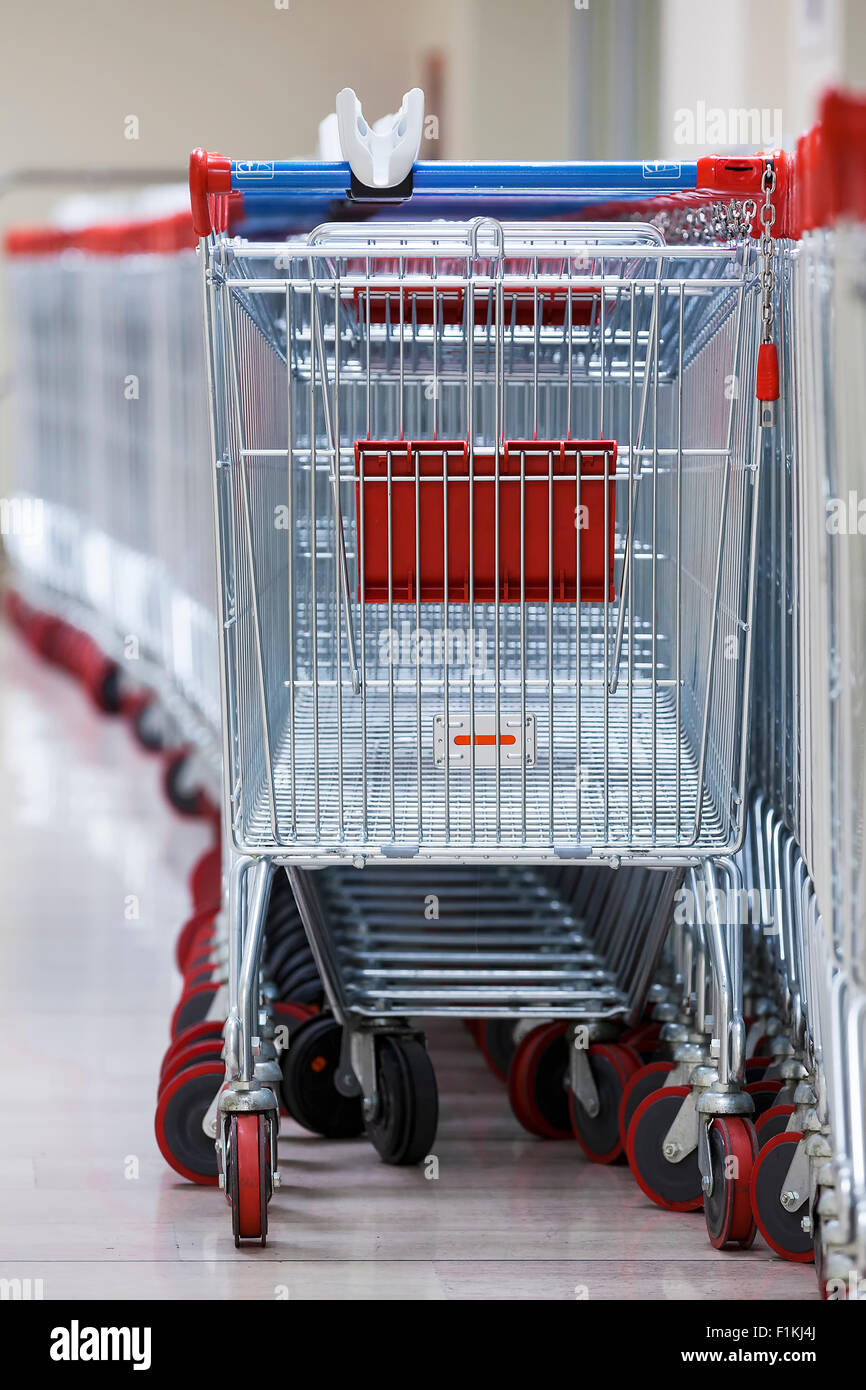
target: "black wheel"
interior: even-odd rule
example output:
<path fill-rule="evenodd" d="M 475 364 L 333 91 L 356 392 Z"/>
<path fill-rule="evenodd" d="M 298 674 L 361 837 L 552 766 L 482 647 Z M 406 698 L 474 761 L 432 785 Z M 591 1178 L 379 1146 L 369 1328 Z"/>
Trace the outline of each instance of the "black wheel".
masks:
<path fill-rule="evenodd" d="M 313 960 L 306 960 L 290 971 L 282 974 L 277 981 L 279 990 L 282 997 L 293 999 L 298 999 L 298 990 L 309 984 L 320 985 L 320 978 L 317 966 Z"/>
<path fill-rule="evenodd" d="M 807 1202 L 803 1202 L 794 1210 L 789 1210 L 780 1202 L 788 1172 L 802 1135 L 799 1131 L 786 1131 L 772 1138 L 761 1148 L 753 1167 L 751 1177 L 751 1205 L 758 1228 L 770 1248 L 786 1260 L 801 1263 L 811 1262 L 815 1257 L 812 1233 L 803 1231 L 802 1218 L 809 1210 Z"/>
<path fill-rule="evenodd" d="M 492 1073 L 501 1081 L 507 1081 L 511 1060 L 515 1052 L 514 1028 L 515 1020 L 510 1018 L 504 1019 L 493 1018 L 481 1020 L 477 1035 L 478 1043 L 483 1056 Z"/>
<path fill-rule="evenodd" d="M 627 1132 L 627 1156 L 634 1178 L 647 1197 L 663 1209 L 678 1211 L 694 1210 L 702 1206 L 703 1194 L 696 1147 L 677 1162 L 668 1161 L 663 1152 L 665 1138 L 689 1092 L 689 1086 L 662 1087 L 646 1096 L 634 1113 Z"/>
<path fill-rule="evenodd" d="M 750 1120 L 742 1115 L 714 1116 L 709 1128 L 709 1144 L 713 1183 L 712 1194 L 704 1196 L 704 1211 L 708 1235 L 711 1243 L 717 1249 L 728 1247 L 750 1248 L 754 1241 L 756 1228 L 752 1210 L 750 1188 L 753 1166 L 758 1150 L 754 1127 Z"/>
<path fill-rule="evenodd" d="M 287 964 L 291 967 L 295 962 L 294 958 L 306 945 L 306 937 L 302 926 L 288 931 L 283 935 L 273 936 L 269 934 L 265 944 L 265 956 L 268 972 L 274 977 L 278 977 L 284 970 Z M 305 960 L 310 957 L 307 949 L 304 953 Z"/>
<path fill-rule="evenodd" d="M 157 752 L 162 750 L 163 744 L 163 738 L 160 726 L 159 706 L 154 702 L 145 702 L 137 712 L 134 721 L 134 735 L 142 747 L 149 751 Z"/>
<path fill-rule="evenodd" d="M 109 663 L 95 690 L 95 698 L 98 705 L 104 712 L 115 714 L 121 711 L 122 703 L 122 686 L 120 668 L 113 663 Z"/>
<path fill-rule="evenodd" d="M 330 1016 L 316 1016 L 299 1024 L 291 1033 L 288 1046 L 282 1056 L 282 1098 L 288 1114 L 306 1129 L 328 1138 L 353 1138 L 364 1132 L 361 1097 L 344 1097 L 335 1089 L 334 1080 L 339 1065 L 342 1039 L 342 1027 Z"/>
<path fill-rule="evenodd" d="M 188 757 L 184 754 L 178 754 L 169 761 L 165 769 L 164 778 L 164 790 L 169 803 L 183 816 L 195 816 L 199 813 L 201 805 L 201 792 L 197 789 L 190 789 L 187 776 L 188 768 Z"/>
<path fill-rule="evenodd" d="M 198 1184 L 215 1185 L 218 1179 L 217 1157 L 214 1141 L 203 1132 L 202 1122 L 225 1078 L 225 1066 L 220 1060 L 202 1062 L 179 1071 L 160 1091 L 155 1120 L 156 1138 L 162 1154 L 171 1167 L 183 1177 Z"/>
<path fill-rule="evenodd" d="M 381 1037 L 378 1050 L 377 1085 L 379 1104 L 377 1115 L 365 1125 L 367 1134 L 382 1161 L 394 1165 L 409 1165 L 419 1163 L 429 1154 L 435 1138 L 438 1121 L 438 1097 L 434 1069 L 425 1048 L 417 1039 L 386 1036 Z"/>
<path fill-rule="evenodd" d="M 605 1164 L 614 1162 L 622 1156 L 623 1148 L 619 1131 L 619 1112 L 624 1093 L 631 1077 L 640 1070 L 639 1061 L 624 1048 L 615 1044 L 592 1044 L 588 1050 L 588 1058 L 598 1095 L 599 1109 L 595 1116 L 591 1116 L 571 1090 L 567 1092 L 572 1129 L 575 1137 L 586 1155 L 594 1162 Z"/>
<path fill-rule="evenodd" d="M 317 978 L 297 987 L 290 996 L 281 993 L 281 997 L 285 999 L 290 998 L 292 1003 L 310 1005 L 321 1009 L 325 1003 L 325 996 L 321 978 Z"/>
<path fill-rule="evenodd" d="M 626 1085 L 620 1104 L 618 1119 L 620 1139 L 624 1153 L 626 1149 L 628 1130 L 635 1111 L 645 1098 L 656 1090 L 667 1084 L 666 1079 L 673 1070 L 675 1064 L 671 1061 L 654 1061 L 644 1065 L 641 1069 L 633 1074 Z"/>

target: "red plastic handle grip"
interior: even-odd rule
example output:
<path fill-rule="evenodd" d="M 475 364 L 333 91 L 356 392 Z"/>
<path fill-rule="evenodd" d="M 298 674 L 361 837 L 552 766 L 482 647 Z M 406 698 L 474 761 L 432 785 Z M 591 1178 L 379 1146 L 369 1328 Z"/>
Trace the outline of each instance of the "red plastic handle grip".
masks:
<path fill-rule="evenodd" d="M 224 197 L 231 192 L 231 161 L 219 154 L 210 153 L 200 148 L 193 151 L 190 156 L 189 171 L 190 200 L 194 229 L 198 237 L 208 236 L 214 228 L 224 224 Z"/>

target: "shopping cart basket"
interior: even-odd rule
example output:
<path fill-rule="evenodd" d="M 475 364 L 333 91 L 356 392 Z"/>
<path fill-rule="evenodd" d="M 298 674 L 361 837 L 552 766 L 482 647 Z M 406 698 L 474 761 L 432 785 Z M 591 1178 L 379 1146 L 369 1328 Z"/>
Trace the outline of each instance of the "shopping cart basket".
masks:
<path fill-rule="evenodd" d="M 420 946 L 410 976 L 427 950 L 434 997 L 396 985 L 377 921 L 364 909 L 363 865 L 376 865 L 374 894 L 415 867 L 418 892 L 437 893 L 432 865 L 500 865 L 520 902 L 520 865 L 560 869 L 577 863 L 676 869 L 736 850 L 744 829 L 751 606 L 760 472 L 754 399 L 760 285 L 754 245 L 669 246 L 647 222 L 376 221 L 324 224 L 304 240 L 255 244 L 222 232 L 231 192 L 379 198 L 347 165 L 238 164 L 198 150 L 191 161 L 191 197 L 199 236 L 209 359 L 220 574 L 227 825 L 235 849 L 226 1087 L 219 1098 L 218 1152 L 235 1211 L 235 1238 L 261 1238 L 277 1148 L 275 1094 L 257 1081 L 253 1057 L 259 956 L 273 864 L 285 864 L 343 1039 L 338 1087 L 362 1092 L 366 1116 L 381 1115 L 383 1091 L 423 1085 L 419 1070 L 377 1048 L 383 1032 L 414 1038 L 406 1017 L 452 1008 L 628 1017 L 630 981 L 608 971 L 590 999 L 559 998 L 548 975 L 534 991 L 512 971 L 502 998 L 479 966 L 464 991 L 466 961 L 436 958 L 443 942 Z M 406 177 L 416 193 L 483 201 L 493 195 L 642 194 L 698 186 L 698 166 L 415 166 Z M 705 161 L 700 176 L 716 188 L 759 189 L 764 162 Z M 609 944 L 617 956 L 632 942 L 630 971 L 642 971 L 661 937 L 622 919 Z"/>

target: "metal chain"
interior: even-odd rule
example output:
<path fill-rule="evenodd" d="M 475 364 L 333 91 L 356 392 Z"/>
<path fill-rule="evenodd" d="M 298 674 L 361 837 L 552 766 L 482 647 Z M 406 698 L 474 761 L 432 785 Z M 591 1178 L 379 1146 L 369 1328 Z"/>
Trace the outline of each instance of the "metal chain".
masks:
<path fill-rule="evenodd" d="M 761 276 L 762 300 L 761 316 L 762 326 L 762 343 L 771 343 L 774 320 L 774 261 L 775 245 L 770 231 L 775 221 L 776 211 L 771 199 L 776 187 L 776 177 L 773 161 L 768 159 L 765 163 L 761 184 L 764 200 L 759 213 L 761 228 L 760 252 L 763 262 Z"/>

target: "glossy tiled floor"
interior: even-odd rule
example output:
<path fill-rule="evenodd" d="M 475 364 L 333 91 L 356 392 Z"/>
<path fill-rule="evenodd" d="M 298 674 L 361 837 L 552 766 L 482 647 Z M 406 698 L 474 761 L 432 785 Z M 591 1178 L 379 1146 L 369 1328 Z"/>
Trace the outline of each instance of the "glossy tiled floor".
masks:
<path fill-rule="evenodd" d="M 16 638 L 0 630 L 0 881 L 0 1007 L 4 1028 L 6 1110 L 0 1154 L 0 1277 L 42 1279 L 44 1297 L 288 1298 L 805 1299 L 817 1297 L 812 1270 L 779 1262 L 759 1243 L 747 1254 L 725 1256 L 709 1248 L 701 1215 L 663 1214 L 644 1199 L 626 1170 L 593 1167 L 571 1143 L 545 1144 L 526 1137 L 511 1116 L 503 1089 L 489 1074 L 460 1024 L 437 1028 L 430 1037 L 442 1093 L 437 1178 L 382 1166 L 364 1141 L 335 1146 L 287 1126 L 281 1141 L 282 1186 L 270 1208 L 272 1241 L 266 1251 L 235 1252 L 225 1203 L 215 1190 L 194 1188 L 174 1178 L 157 1152 L 152 1127 L 155 1081 L 178 983 L 171 963 L 174 934 L 187 909 L 186 876 L 205 835 L 170 813 L 159 794 L 157 764 L 136 750 L 123 726 L 94 714 L 77 688 L 27 654 Z"/>

